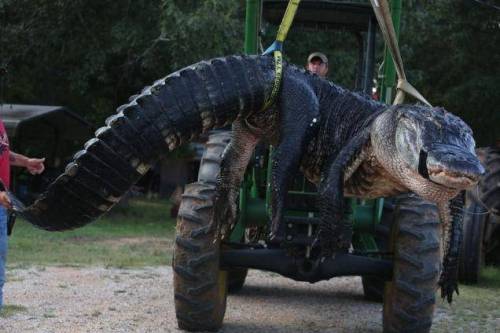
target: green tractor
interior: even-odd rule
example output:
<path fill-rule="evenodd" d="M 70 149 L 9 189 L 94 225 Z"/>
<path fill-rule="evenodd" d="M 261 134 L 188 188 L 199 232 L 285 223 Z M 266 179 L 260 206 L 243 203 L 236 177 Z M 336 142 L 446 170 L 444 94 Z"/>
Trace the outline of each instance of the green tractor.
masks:
<path fill-rule="evenodd" d="M 288 193 L 285 216 L 277 236 L 268 240 L 268 222 L 270 218 L 270 167 L 272 160 L 272 147 L 259 147 L 255 152 L 240 189 L 239 208 L 239 221 L 223 239 L 219 239 L 211 223 L 216 184 L 223 152 L 231 137 L 230 132 L 216 132 L 209 137 L 199 170 L 198 181 L 186 186 L 179 210 L 173 260 L 175 303 L 178 324 L 181 329 L 192 331 L 215 331 L 221 328 L 226 308 L 227 295 L 243 288 L 248 269 L 256 269 L 274 272 L 297 281 L 315 282 L 341 276 L 361 276 L 366 299 L 383 303 L 383 328 L 388 332 L 429 331 L 432 324 L 436 288 L 441 264 L 440 239 L 441 227 L 435 206 L 413 195 L 409 195 L 387 200 L 382 199 L 372 200 L 349 199 L 354 230 L 351 252 L 322 261 L 317 257 L 318 250 L 313 244 L 319 222 L 315 186 L 299 175 Z M 357 89 L 370 94 L 373 79 L 377 22 L 370 4 L 364 1 L 350 1 L 306 0 L 301 3 L 294 21 L 294 26 L 307 28 L 336 29 L 341 28 L 351 31 L 362 39 L 356 83 Z M 257 53 L 261 18 L 278 25 L 287 5 L 285 0 L 247 0 L 245 53 Z M 386 51 L 382 91 L 382 98 L 390 102 L 395 79 L 395 72 L 390 57 Z M 400 1 L 392 0 L 391 5 L 395 26 L 399 26 Z"/>

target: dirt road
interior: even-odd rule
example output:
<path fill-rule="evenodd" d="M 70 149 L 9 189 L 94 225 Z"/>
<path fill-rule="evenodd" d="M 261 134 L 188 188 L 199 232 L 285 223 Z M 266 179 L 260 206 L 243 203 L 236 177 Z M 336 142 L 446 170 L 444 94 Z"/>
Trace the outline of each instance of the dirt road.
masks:
<path fill-rule="evenodd" d="M 20 311 L 6 318 L 0 318 L 0 332 L 177 332 L 173 302 L 172 273 L 170 268 L 123 269 L 55 267 L 10 270 L 5 288 L 6 304 L 22 306 Z M 251 271 L 244 289 L 240 293 L 229 298 L 224 327 L 221 332 L 255 333 L 306 332 L 382 332 L 382 308 L 380 304 L 363 301 L 360 278 L 339 278 L 315 284 L 299 283 L 265 272 Z"/>

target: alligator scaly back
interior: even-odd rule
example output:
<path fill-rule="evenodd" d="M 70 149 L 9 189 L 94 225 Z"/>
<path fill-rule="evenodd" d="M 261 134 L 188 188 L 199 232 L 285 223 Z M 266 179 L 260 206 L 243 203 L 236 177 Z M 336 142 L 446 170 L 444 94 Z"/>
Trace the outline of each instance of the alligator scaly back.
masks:
<path fill-rule="evenodd" d="M 84 226 L 97 218 L 107 211 L 122 198 L 132 185 L 136 183 L 161 156 L 209 129 L 222 127 L 232 122 L 239 116 L 245 117 L 253 111 L 261 109 L 270 92 L 274 79 L 274 65 L 272 57 L 262 57 L 230 56 L 201 62 L 175 72 L 145 89 L 129 103 L 118 108 L 117 113 L 106 120 L 106 126 L 97 130 L 94 138 L 86 143 L 83 150 L 76 153 L 72 162 L 67 165 L 65 170 L 32 205 L 26 208 L 22 213 L 29 222 L 43 229 L 54 231 L 67 230 Z"/>

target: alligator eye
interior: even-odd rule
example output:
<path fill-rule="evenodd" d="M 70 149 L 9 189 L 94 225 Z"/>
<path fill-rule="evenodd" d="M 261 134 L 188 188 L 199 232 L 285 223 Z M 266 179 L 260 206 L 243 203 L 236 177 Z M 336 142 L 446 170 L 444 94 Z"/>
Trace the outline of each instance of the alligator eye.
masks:
<path fill-rule="evenodd" d="M 420 175 L 426 179 L 429 179 L 429 175 L 427 167 L 427 159 L 428 153 L 422 149 L 421 148 L 419 158 L 418 171 Z"/>

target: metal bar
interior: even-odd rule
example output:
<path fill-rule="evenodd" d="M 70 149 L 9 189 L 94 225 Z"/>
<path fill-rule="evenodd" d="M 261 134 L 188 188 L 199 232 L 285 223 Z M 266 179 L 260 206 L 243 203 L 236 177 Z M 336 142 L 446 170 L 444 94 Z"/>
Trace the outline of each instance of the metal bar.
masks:
<path fill-rule="evenodd" d="M 364 63 L 364 74 L 363 91 L 367 94 L 371 95 L 373 91 L 371 91 L 373 83 L 372 84 L 373 76 L 374 65 L 375 49 L 375 41 L 376 29 L 375 31 L 376 26 L 373 17 L 370 16 L 368 25 L 368 29 L 366 37 L 366 49 Z"/>
<path fill-rule="evenodd" d="M 246 0 L 246 10 L 245 29 L 245 33 L 244 52 L 247 54 L 257 54 L 258 52 L 259 33 L 260 27 L 260 18 L 261 0 Z"/>
<path fill-rule="evenodd" d="M 243 267 L 269 271 L 291 278 L 297 281 L 315 282 L 341 276 L 349 276 L 368 275 L 377 276 L 386 279 L 391 279 L 393 266 L 392 260 L 388 260 L 348 254 L 338 254 L 333 258 L 322 260 L 310 260 L 287 255 L 286 250 L 276 249 L 240 249 L 223 251 L 221 255 L 221 267 Z"/>
<path fill-rule="evenodd" d="M 357 71 L 356 80 L 354 90 L 358 91 L 363 89 L 365 79 L 364 74 L 365 74 L 364 61 L 365 49 L 364 51 L 365 46 L 364 41 L 362 34 L 358 32 L 358 33 L 355 34 L 357 40 L 358 48 L 358 52 Z"/>

